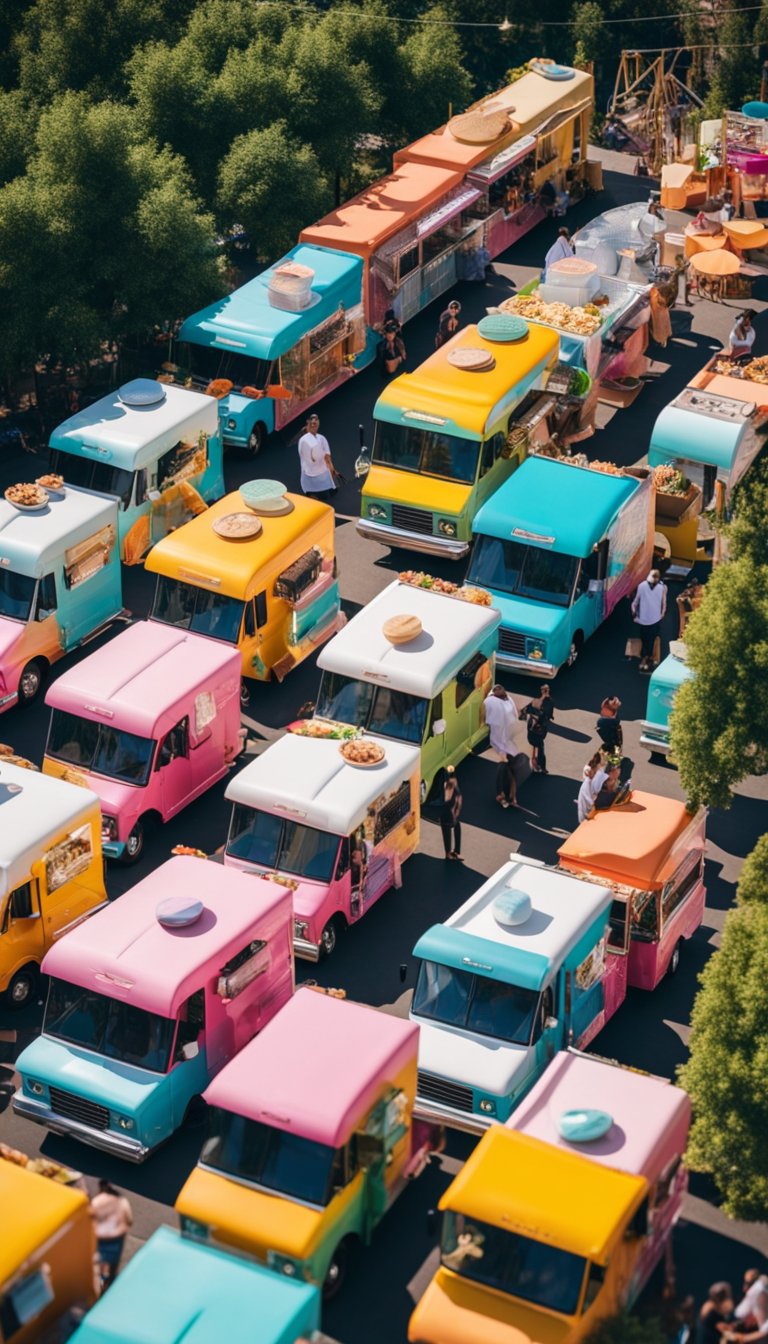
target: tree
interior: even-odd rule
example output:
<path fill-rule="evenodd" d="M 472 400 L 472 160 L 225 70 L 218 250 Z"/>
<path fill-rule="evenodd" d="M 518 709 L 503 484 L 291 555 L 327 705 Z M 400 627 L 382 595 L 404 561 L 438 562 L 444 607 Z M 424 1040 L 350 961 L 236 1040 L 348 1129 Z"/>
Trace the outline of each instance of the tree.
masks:
<path fill-rule="evenodd" d="M 768 834 L 764 834 L 758 841 L 755 847 L 747 857 L 744 863 L 740 874 L 737 891 L 737 900 L 739 905 L 754 905 L 768 906 Z"/>
<path fill-rule="evenodd" d="M 395 92 L 400 111 L 399 128 L 406 142 L 438 127 L 448 120 L 450 112 L 459 113 L 471 99 L 472 87 L 470 75 L 462 63 L 461 43 L 455 30 L 441 22 L 448 17 L 444 9 L 433 8 L 424 13 L 422 24 L 412 30 L 400 49 L 403 77 L 403 83 Z"/>
<path fill-rule="evenodd" d="M 602 1320 L 585 1339 L 585 1344 L 665 1344 L 666 1337 L 657 1320 L 644 1320 L 624 1313 Z"/>
<path fill-rule="evenodd" d="M 765 524 L 768 517 L 768 454 L 757 459 L 735 490 L 732 503 L 734 518 L 728 531 L 728 545 L 732 556 L 745 558 L 754 565 L 768 565 L 768 529 Z"/>
<path fill-rule="evenodd" d="M 765 898 L 766 865 L 768 857 L 764 838 L 744 865 L 744 876 L 738 887 L 738 906 L 726 915 L 720 950 L 713 955 L 700 978 L 700 988 L 692 1011 L 689 1061 L 680 1070 L 679 1081 L 691 1096 L 694 1116 L 686 1159 L 691 1169 L 711 1174 L 722 1196 L 724 1211 L 734 1218 L 763 1221 L 768 1215 L 768 1148 L 765 1143 L 768 1121 L 764 1084 L 768 1071 L 768 905 Z M 755 899 L 754 883 L 762 883 L 763 897 Z"/>
<path fill-rule="evenodd" d="M 573 12 L 573 32 L 576 42 L 573 58 L 575 64 L 582 66 L 601 59 L 609 47 L 610 41 L 604 23 L 603 7 L 594 0 L 585 0 L 575 6 Z"/>
<path fill-rule="evenodd" d="M 292 246 L 304 224 L 322 214 L 330 203 L 328 184 L 311 146 L 301 144 L 290 136 L 284 122 L 277 122 L 262 130 L 254 130 L 237 138 L 222 162 L 219 177 L 218 203 L 221 214 L 232 222 L 244 225 L 250 236 L 255 255 L 263 261 L 271 261 Z"/>

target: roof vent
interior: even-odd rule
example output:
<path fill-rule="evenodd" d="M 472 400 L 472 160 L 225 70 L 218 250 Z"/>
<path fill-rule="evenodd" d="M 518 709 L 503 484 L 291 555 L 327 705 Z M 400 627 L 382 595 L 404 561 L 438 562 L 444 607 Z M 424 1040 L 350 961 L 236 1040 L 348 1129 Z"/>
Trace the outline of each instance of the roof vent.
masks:
<path fill-rule="evenodd" d="M 156 909 L 156 918 L 163 928 L 172 929 L 185 928 L 196 923 L 202 915 L 205 907 L 202 901 L 181 897 L 169 897 L 160 902 Z"/>
<path fill-rule="evenodd" d="M 274 480 L 261 479 L 243 483 L 238 489 L 243 501 L 252 512 L 263 517 L 277 517 L 292 513 L 294 506 L 292 501 L 287 498 L 287 488 L 285 484 Z"/>
<path fill-rule="evenodd" d="M 478 324 L 478 332 L 484 339 L 492 342 L 507 343 L 520 341 L 526 338 L 529 333 L 528 323 L 521 317 L 515 314 L 493 313 L 482 318 Z"/>
<path fill-rule="evenodd" d="M 607 1112 L 596 1109 L 573 1109 L 562 1112 L 557 1118 L 556 1125 L 560 1137 L 571 1143 L 587 1143 L 596 1141 L 604 1137 L 613 1126 L 613 1117 Z"/>
<path fill-rule="evenodd" d="M 166 390 L 161 383 L 153 379 L 137 378 L 123 385 L 118 390 L 118 398 L 124 405 L 134 408 L 140 408 L 159 404 L 166 399 Z"/>
<path fill-rule="evenodd" d="M 497 922 L 506 927 L 515 927 L 524 924 L 529 918 L 532 912 L 532 902 L 529 894 L 520 890 L 509 888 L 498 895 L 493 904 L 493 912 Z"/>
<path fill-rule="evenodd" d="M 461 347 L 450 352 L 447 357 L 447 362 L 454 367 L 469 372 L 491 371 L 495 366 L 495 358 L 491 352 L 481 347 Z"/>

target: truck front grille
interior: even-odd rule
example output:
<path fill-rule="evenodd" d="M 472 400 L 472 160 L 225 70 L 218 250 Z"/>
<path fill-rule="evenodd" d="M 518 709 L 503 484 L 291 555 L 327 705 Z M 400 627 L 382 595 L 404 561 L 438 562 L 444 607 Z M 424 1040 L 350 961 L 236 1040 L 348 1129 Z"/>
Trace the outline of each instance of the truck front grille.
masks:
<path fill-rule="evenodd" d="M 433 529 L 433 521 L 431 512 L 400 505 L 392 504 L 392 525 L 405 530 L 427 535 L 432 535 Z"/>
<path fill-rule="evenodd" d="M 431 1101 L 462 1112 L 472 1113 L 473 1107 L 473 1094 L 472 1089 L 449 1081 L 441 1077 L 418 1070 L 417 1079 L 417 1098 L 421 1098 L 426 1101 Z"/>
<path fill-rule="evenodd" d="M 521 632 L 516 631 L 502 626 L 499 630 L 499 651 L 505 653 L 525 657 L 525 635 Z"/>
<path fill-rule="evenodd" d="M 51 1109 L 58 1114 L 98 1130 L 107 1130 L 109 1123 L 109 1113 L 108 1109 L 98 1104 L 51 1086 L 50 1091 Z"/>

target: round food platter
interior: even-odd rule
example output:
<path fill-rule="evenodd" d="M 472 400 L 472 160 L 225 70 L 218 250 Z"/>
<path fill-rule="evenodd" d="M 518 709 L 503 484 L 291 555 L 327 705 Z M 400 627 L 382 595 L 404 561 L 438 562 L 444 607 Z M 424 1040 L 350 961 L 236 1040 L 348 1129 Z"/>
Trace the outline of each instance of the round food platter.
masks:
<path fill-rule="evenodd" d="M 379 743 L 366 739 L 360 738 L 341 743 L 338 749 L 346 763 L 356 768 L 373 768 L 382 764 L 387 757 L 383 747 Z M 365 759 L 366 755 L 370 759 Z"/>
<path fill-rule="evenodd" d="M 485 339 L 493 342 L 506 343 L 519 341 L 527 337 L 529 333 L 528 323 L 521 317 L 514 314 L 498 313 L 485 316 L 478 322 L 478 332 Z"/>
<path fill-rule="evenodd" d="M 50 473 L 36 480 L 35 484 L 42 490 L 52 499 L 60 499 L 65 497 L 66 492 L 64 478 L 56 473 Z"/>
<path fill-rule="evenodd" d="M 215 519 L 212 526 L 215 533 L 221 537 L 230 540 L 249 540 L 259 536 L 263 530 L 261 522 L 253 513 L 234 512 Z"/>
<path fill-rule="evenodd" d="M 24 483 L 18 483 L 7 488 L 4 493 L 5 500 L 20 512 L 39 512 L 46 508 L 50 499 L 47 491 L 36 484 Z"/>
<path fill-rule="evenodd" d="M 261 479 L 243 483 L 239 489 L 241 497 L 248 508 L 258 515 L 266 517 L 279 517 L 292 512 L 294 505 L 286 496 L 287 487 L 280 481 Z"/>
<path fill-rule="evenodd" d="M 509 123 L 508 111 L 499 109 L 485 114 L 478 111 L 461 114 L 454 117 L 448 122 L 448 130 L 454 139 L 469 144 L 487 144 L 497 139 L 507 130 Z"/>
<path fill-rule="evenodd" d="M 410 614 L 398 614 L 387 619 L 382 626 L 382 633 L 389 643 L 395 646 L 410 643 L 421 635 L 423 628 L 421 620 L 417 616 Z"/>
<path fill-rule="evenodd" d="M 466 371 L 472 372 L 489 371 L 495 367 L 496 362 L 492 353 L 480 347 L 464 347 L 451 351 L 447 357 L 447 361 L 454 367 Z"/>

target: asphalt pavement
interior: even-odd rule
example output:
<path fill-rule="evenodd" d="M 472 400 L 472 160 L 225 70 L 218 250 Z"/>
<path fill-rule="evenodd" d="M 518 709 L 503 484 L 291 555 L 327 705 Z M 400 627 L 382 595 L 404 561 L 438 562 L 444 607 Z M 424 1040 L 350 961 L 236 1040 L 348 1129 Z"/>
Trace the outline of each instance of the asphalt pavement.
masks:
<path fill-rule="evenodd" d="M 403 889 L 388 893 L 319 967 L 297 963 L 297 976 L 344 987 L 351 998 L 406 1014 L 416 968 L 410 952 L 423 929 L 450 914 L 514 851 L 553 863 L 559 843 L 576 825 L 576 797 L 584 764 L 594 749 L 596 717 L 604 694 L 618 694 L 622 700 L 626 752 L 633 761 L 635 786 L 678 799 L 683 795 L 675 768 L 651 762 L 639 743 L 648 683 L 622 655 L 632 622 L 625 602 L 587 644 L 575 666 L 559 676 L 551 687 L 557 715 L 547 748 L 550 775 L 531 777 L 520 791 L 521 810 L 502 812 L 494 803 L 494 765 L 487 756 L 471 757 L 460 767 L 464 865 L 444 864 L 439 829 L 427 810 L 420 851 L 405 865 Z M 766 827 L 768 782 L 750 779 L 740 788 L 732 809 L 709 817 L 706 867 L 707 901 L 704 923 L 685 948 L 679 971 L 650 994 L 635 990 L 592 1046 L 600 1054 L 671 1078 L 686 1055 L 690 1011 L 699 974 L 717 943 L 743 860 Z M 470 1137 L 457 1135 L 385 1217 L 370 1248 L 360 1253 L 343 1292 L 324 1312 L 324 1328 L 345 1344 L 391 1344 L 404 1340 L 408 1317 L 436 1263 L 426 1217 L 474 1144 Z M 173 1201 L 198 1156 L 202 1132 L 186 1129 L 141 1167 L 128 1166 L 13 1117 L 9 1102 L 16 1083 L 12 1060 L 41 1029 L 42 999 L 16 1015 L 0 1007 L 0 1026 L 17 1028 L 17 1045 L 0 1043 L 0 1141 L 66 1162 L 94 1179 L 104 1174 L 129 1194 L 136 1217 L 130 1253 L 161 1223 L 174 1223 Z M 360 423 L 370 443 L 372 409 L 382 382 L 374 366 L 323 401 L 318 411 L 336 463 L 348 480 L 335 495 L 341 591 L 349 616 L 415 560 L 363 540 L 356 533 L 360 488 L 353 475 Z M 628 465 L 643 460 L 655 417 L 724 341 L 739 305 L 701 302 L 673 313 L 673 338 L 664 351 L 653 346 L 649 383 L 631 409 L 616 412 L 600 407 L 600 429 L 588 446 L 590 454 Z M 695 1175 L 674 1243 L 679 1290 L 702 1298 L 710 1281 L 727 1278 L 737 1287 L 744 1268 L 768 1258 L 768 1226 L 731 1223 L 721 1212 L 709 1181 Z M 133 868 L 109 868 L 109 896 L 116 897 L 166 859 L 176 843 L 193 843 L 210 852 L 224 841 L 228 819 L 223 782 L 151 837 L 141 862 Z M 283 684 L 257 685 L 246 718 L 249 753 L 261 751 L 316 693 L 318 676 L 313 659 L 294 670 Z M 539 270 L 557 222 L 540 225 L 500 260 L 488 284 L 457 286 L 464 321 L 472 321 Z M 255 462 L 233 455 L 225 463 L 228 490 L 255 476 L 275 478 L 298 491 L 297 430 L 271 439 Z M 23 711 L 14 709 L 0 721 L 0 739 L 37 762 L 43 757 L 48 715 L 43 702 Z M 568 219 L 571 228 L 616 204 L 646 198 L 648 182 L 609 171 L 605 191 L 574 208 Z M 442 300 L 408 325 L 405 334 L 410 369 L 430 353 Z M 152 597 L 152 578 L 139 567 L 127 572 L 126 603 L 138 618 L 146 614 Z M 0 487 L 40 473 L 36 458 L 7 452 L 0 462 Z M 768 350 L 768 322 L 762 315 L 768 296 L 768 278 L 756 284 L 757 353 Z M 501 676 L 520 706 L 531 696 L 532 683 L 521 676 Z M 463 566 L 425 560 L 425 567 L 445 577 L 462 578 Z M 663 641 L 676 637 L 677 611 L 671 600 Z M 76 654 L 55 666 L 54 678 L 78 658 Z"/>

